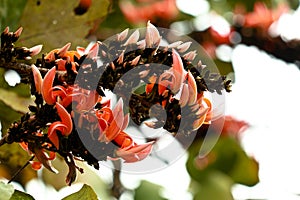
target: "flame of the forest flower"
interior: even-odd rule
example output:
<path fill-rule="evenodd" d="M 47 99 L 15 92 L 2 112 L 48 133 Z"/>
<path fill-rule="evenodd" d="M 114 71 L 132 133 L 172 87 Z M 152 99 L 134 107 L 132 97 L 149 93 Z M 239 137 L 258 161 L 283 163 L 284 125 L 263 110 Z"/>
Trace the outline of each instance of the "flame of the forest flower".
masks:
<path fill-rule="evenodd" d="M 132 23 L 136 23 L 145 22 L 148 20 L 154 21 L 158 19 L 169 20 L 173 19 L 178 15 L 179 11 L 176 5 L 176 1 L 174 0 L 152 0 L 150 1 L 149 1 L 145 4 L 140 3 L 136 4 L 134 4 L 129 1 L 120 1 L 119 5 L 121 10 L 126 18 L 126 19 Z"/>
<path fill-rule="evenodd" d="M 139 145 L 135 144 L 130 147 L 119 148 L 116 152 L 116 154 L 120 157 L 125 160 L 126 163 L 130 163 L 140 161 L 146 158 L 150 153 L 154 142 L 152 142 L 154 141 Z"/>
<path fill-rule="evenodd" d="M 58 150 L 59 148 L 59 141 L 57 133 L 58 130 L 62 135 L 63 136 L 69 136 L 71 133 L 73 129 L 73 125 L 71 116 L 70 115 L 67 111 L 61 104 L 57 103 L 56 102 L 56 106 L 57 112 L 61 120 L 61 121 L 52 122 L 48 130 L 48 136 L 51 141 Z"/>
<path fill-rule="evenodd" d="M 106 121 L 107 126 L 101 126 L 104 127 L 103 132 L 104 133 L 101 133 L 98 140 L 104 142 L 109 142 L 113 140 L 118 134 L 128 126 L 129 119 L 129 115 L 128 114 L 124 116 L 123 109 L 123 101 L 121 98 L 117 103 L 112 111 L 108 113 L 112 115 L 105 119 L 109 119 L 108 120 L 107 122 L 99 112 L 98 115 L 99 113 L 98 117 L 102 120 Z M 100 122 L 103 123 L 103 121 Z"/>
<path fill-rule="evenodd" d="M 56 68 L 54 67 L 47 72 L 44 78 L 42 85 L 42 94 L 43 98 L 47 104 L 51 105 L 55 104 L 56 100 L 54 96 L 53 95 L 53 89 L 52 91 L 53 84 L 54 78 L 55 80 Z"/>
<path fill-rule="evenodd" d="M 271 24 L 275 21 L 278 20 L 281 15 L 289 10 L 288 6 L 285 4 L 281 3 L 276 9 L 272 10 L 268 8 L 267 7 L 264 3 L 260 2 L 256 2 L 254 6 L 254 11 L 245 15 L 245 26 L 250 27 L 260 27 L 266 29 L 268 29 Z"/>
<path fill-rule="evenodd" d="M 39 149 L 31 147 L 29 147 L 27 143 L 23 142 L 20 143 L 20 145 L 24 150 L 28 152 L 29 155 L 35 155 L 37 159 L 37 160 L 30 161 L 31 167 L 35 170 L 39 170 L 44 165 L 46 168 L 55 173 L 58 173 L 56 169 L 52 166 L 50 161 L 55 159 L 56 155 L 56 153 L 52 151 L 49 151 L 48 155 L 43 149 Z"/>
<path fill-rule="evenodd" d="M 116 154 L 119 157 L 125 160 L 125 162 L 135 162 L 144 159 L 151 151 L 153 142 L 149 142 L 144 144 L 136 144 L 130 136 L 123 130 L 127 128 L 129 120 L 129 116 L 128 114 L 124 116 L 123 111 L 123 101 L 124 100 L 120 99 L 115 106 L 113 110 L 107 107 L 102 108 L 99 112 L 96 113 L 98 120 L 100 128 L 100 134 L 98 140 L 105 142 L 109 142 L 113 141 L 117 145 L 120 147 L 117 149 Z M 112 159 L 118 159 L 116 158 L 109 158 Z"/>

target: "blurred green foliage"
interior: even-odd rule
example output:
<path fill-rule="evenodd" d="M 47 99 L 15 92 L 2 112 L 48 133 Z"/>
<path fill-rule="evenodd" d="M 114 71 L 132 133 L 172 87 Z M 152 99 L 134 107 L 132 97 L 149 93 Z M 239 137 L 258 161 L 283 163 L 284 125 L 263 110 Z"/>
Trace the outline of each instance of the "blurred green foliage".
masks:
<path fill-rule="evenodd" d="M 63 200 L 80 200 L 78 199 L 83 200 L 98 200 L 97 196 L 93 189 L 89 186 L 85 184 L 84 184 L 82 188 L 79 191 L 72 194 L 62 199 Z"/>
<path fill-rule="evenodd" d="M 27 2 L 27 0 L 12 0 L 14 1 L 8 0 L 0 0 L 0 30 L 2 31 L 7 26 L 9 26 L 11 30 L 16 30 L 19 26 L 19 22 L 22 15 L 23 10 Z"/>
<path fill-rule="evenodd" d="M 46 1 L 41 1 L 39 5 L 35 0 L 29 0 L 24 10 L 19 24 L 24 28 L 24 32 L 18 42 L 18 45 L 23 46 L 28 46 L 28 47 L 39 44 L 44 44 L 42 52 L 45 53 L 53 49 L 62 47 L 64 45 L 68 42 L 72 43 L 72 48 L 79 46 L 86 46 L 89 42 L 85 38 L 94 26 L 98 26 L 99 20 L 106 16 L 109 8 L 109 0 L 102 0 L 92 1 L 92 5 L 88 11 L 82 15 L 77 15 L 74 13 L 74 9 L 80 1 L 75 0 L 65 1 L 58 0 Z"/>
<path fill-rule="evenodd" d="M 163 187 L 156 184 L 150 183 L 152 182 L 145 181 L 141 181 L 141 182 L 139 186 L 135 191 L 134 198 L 134 200 L 167 200 L 160 195 L 160 194 L 163 188 Z"/>

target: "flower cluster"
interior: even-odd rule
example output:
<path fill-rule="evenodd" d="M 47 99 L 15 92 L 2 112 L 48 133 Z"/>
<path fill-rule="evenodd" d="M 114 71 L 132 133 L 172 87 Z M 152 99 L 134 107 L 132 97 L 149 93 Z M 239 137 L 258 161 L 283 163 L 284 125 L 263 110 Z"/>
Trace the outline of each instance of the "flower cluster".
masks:
<path fill-rule="evenodd" d="M 156 21 L 156 23 L 160 19 L 166 20 L 170 20 L 174 19 L 178 16 L 179 12 L 179 11 L 176 5 L 176 1 L 174 0 L 162 0 L 164 1 L 158 0 L 160 1 L 154 0 L 141 0 L 143 1 L 138 0 L 138 1 L 133 3 L 132 1 L 120 1 L 119 4 L 121 10 L 126 18 L 129 22 L 137 24 L 137 23 L 146 22 L 147 20 Z"/>
<path fill-rule="evenodd" d="M 162 37 L 156 27 L 148 22 L 144 39 L 140 39 L 140 34 L 138 30 L 129 35 L 129 29 L 124 30 L 113 39 L 105 43 L 97 42 L 87 48 L 78 47 L 76 51 L 70 50 L 70 42 L 61 48 L 52 50 L 31 66 L 31 92 L 35 97 L 35 106 L 29 106 L 30 112 L 25 114 L 19 122 L 13 123 L 4 139 L 6 143 L 18 142 L 30 154 L 36 158 L 32 163 L 33 169 L 40 169 L 42 165 L 51 171 L 56 172 L 50 161 L 54 159 L 56 154 L 62 156 L 69 167 L 69 172 L 66 180 L 69 185 L 76 179 L 76 169 L 83 172 L 75 163 L 74 158 L 81 158 L 98 170 L 99 166 L 98 161 L 121 159 L 128 163 L 135 162 L 145 159 L 151 152 L 155 139 L 149 140 L 142 145 L 135 142 L 133 136 L 127 133 L 126 129 L 130 122 L 130 117 L 138 125 L 143 123 L 152 128 L 162 127 L 172 133 L 190 135 L 205 123 L 209 123 L 212 117 L 212 103 L 203 96 L 205 91 L 221 93 L 223 89 L 230 92 L 230 81 L 220 74 L 212 73 L 202 65 L 200 59 L 196 67 L 191 63 L 196 59 L 197 51 L 188 51 L 192 43 L 179 41 L 165 46 L 160 46 Z M 1 54 L 18 39 L 22 28 L 11 34 L 6 28 L 1 37 Z M 29 49 L 22 47 L 22 54 L 18 54 L 17 58 L 24 58 L 37 54 L 42 46 L 38 46 Z M 105 90 L 113 91 L 120 100 L 112 107 L 110 99 L 104 100 Z M 155 108 L 155 104 L 159 106 L 154 113 L 155 121 L 144 121 L 151 117 L 151 109 Z M 132 68 L 136 70 L 134 74 L 123 79 Z M 131 89 L 138 87 L 143 89 L 137 93 Z M 152 67 L 153 63 L 162 67 Z M 167 118 L 164 117 L 163 112 L 167 113 Z"/>
<path fill-rule="evenodd" d="M 31 59 L 31 57 L 36 55 L 41 52 L 42 46 L 43 45 L 38 45 L 30 48 L 22 47 L 15 47 L 14 44 L 19 38 L 23 30 L 22 26 L 14 32 L 10 32 L 8 27 L 7 26 L 3 32 L 2 31 L 1 38 L 1 48 L 0 52 L 2 60 L 4 58 L 6 62 L 13 61 L 17 59 L 23 59 L 27 60 Z"/>

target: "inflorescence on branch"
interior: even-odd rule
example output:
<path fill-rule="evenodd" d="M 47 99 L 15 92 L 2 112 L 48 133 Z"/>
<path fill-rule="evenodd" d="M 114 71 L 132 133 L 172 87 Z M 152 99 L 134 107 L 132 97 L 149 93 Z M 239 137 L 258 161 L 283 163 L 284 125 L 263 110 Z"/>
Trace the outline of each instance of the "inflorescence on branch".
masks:
<path fill-rule="evenodd" d="M 66 179 L 68 186 L 76 179 L 76 170 L 84 171 L 76 165 L 74 159 L 80 158 L 99 170 L 99 161 L 121 159 L 128 163 L 142 160 L 148 156 L 151 152 L 155 139 L 145 140 L 145 144 L 137 144 L 131 136 L 125 130 L 130 122 L 130 117 L 137 126 L 143 123 L 152 128 L 158 128 L 162 127 L 175 135 L 180 134 L 187 136 L 196 132 L 202 125 L 210 122 L 212 117 L 212 106 L 210 100 L 204 97 L 204 92 L 216 92 L 220 94 L 224 91 L 230 92 L 230 80 L 217 73 L 213 73 L 199 61 L 197 65 L 192 64 L 196 56 L 196 51 L 189 51 L 190 43 L 176 42 L 167 46 L 160 46 L 161 37 L 157 29 L 148 22 L 144 39 L 140 39 L 138 30 L 130 34 L 128 28 L 107 42 L 97 42 L 87 49 L 78 47 L 76 51 L 70 50 L 70 42 L 60 49 L 55 49 L 38 59 L 35 64 L 29 65 L 24 64 L 20 61 L 28 59 L 40 52 L 42 46 L 40 45 L 31 48 L 21 47 L 15 47 L 14 42 L 16 42 L 22 31 L 22 27 L 13 33 L 7 27 L 1 35 L 0 62 L 0 67 L 15 70 L 20 74 L 22 82 L 31 84 L 31 93 L 35 98 L 35 106 L 29 106 L 29 112 L 23 115 L 19 121 L 13 122 L 1 141 L 1 145 L 15 142 L 20 144 L 31 155 L 36 157 L 30 163 L 34 169 L 39 169 L 43 166 L 53 172 L 57 172 L 51 164 L 56 154 L 62 156 L 69 167 L 69 172 Z M 119 97 L 116 105 L 112 106 L 110 100 L 104 100 L 106 89 L 111 91 Z M 145 121 L 154 116 L 157 121 Z M 185 120 L 181 120 L 183 116 Z"/>

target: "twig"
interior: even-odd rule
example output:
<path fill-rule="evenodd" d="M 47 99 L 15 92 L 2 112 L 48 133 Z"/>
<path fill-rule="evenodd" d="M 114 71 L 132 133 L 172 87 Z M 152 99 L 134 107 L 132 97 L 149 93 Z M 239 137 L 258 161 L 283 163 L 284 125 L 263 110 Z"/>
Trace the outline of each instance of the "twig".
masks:
<path fill-rule="evenodd" d="M 1 146 L 7 143 L 7 134 L 3 136 L 0 141 L 0 146 Z"/>
<path fill-rule="evenodd" d="M 15 178 L 19 175 L 22 170 L 30 164 L 30 160 L 31 162 L 35 157 L 36 156 L 32 156 L 23 166 L 19 169 L 18 170 L 12 177 L 8 182 L 8 184 L 15 180 Z"/>
<path fill-rule="evenodd" d="M 20 75 L 22 83 L 30 83 L 32 78 L 32 66 L 24 63 L 10 62 L 0 62 L 0 68 L 3 68 L 9 70 L 15 70 Z M 57 79 L 63 81 L 66 79 L 64 78 L 67 72 L 65 71 L 56 71 L 56 76 L 59 78 Z M 41 67 L 38 67 L 39 70 L 42 75 L 44 76 L 50 69 Z"/>
<path fill-rule="evenodd" d="M 123 193 L 125 189 L 121 182 L 120 177 L 121 170 L 120 172 L 121 166 L 121 161 L 119 160 L 115 160 L 117 161 L 113 161 L 114 169 L 115 167 L 113 174 L 113 185 L 111 189 L 111 192 L 113 196 L 117 199 L 119 199 L 122 194 Z"/>

